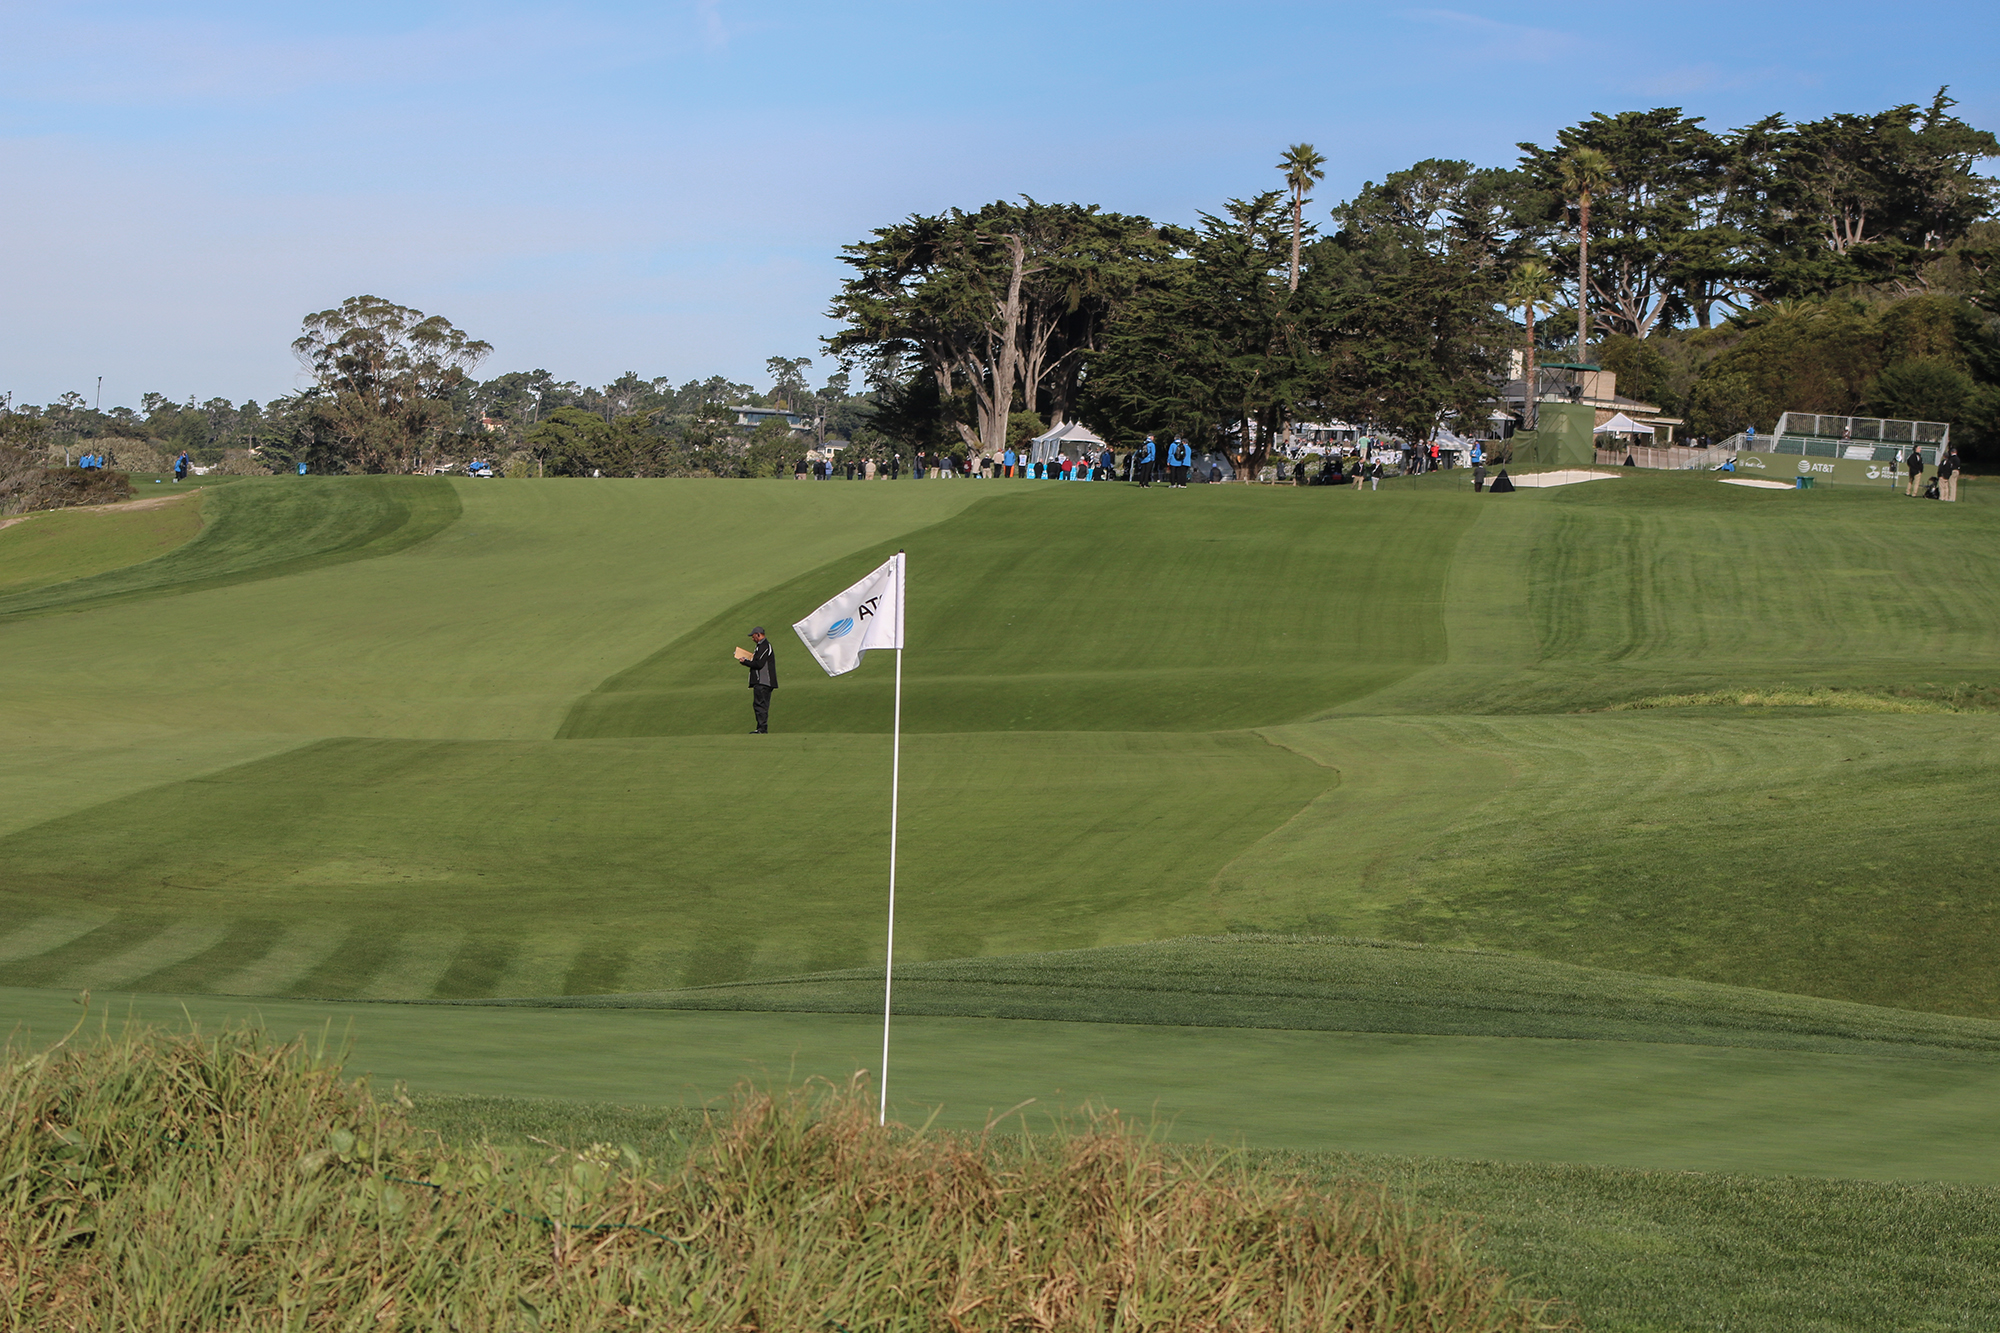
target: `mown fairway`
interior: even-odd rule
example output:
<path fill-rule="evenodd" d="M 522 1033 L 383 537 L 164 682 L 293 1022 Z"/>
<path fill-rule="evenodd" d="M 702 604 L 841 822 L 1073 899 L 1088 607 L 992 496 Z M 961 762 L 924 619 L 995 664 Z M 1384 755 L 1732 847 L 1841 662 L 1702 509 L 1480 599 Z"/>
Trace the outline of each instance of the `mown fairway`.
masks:
<path fill-rule="evenodd" d="M 782 627 L 899 546 L 912 552 L 903 938 L 908 958 L 950 960 L 1243 931 L 1358 936 L 1447 944 L 1941 1013 L 2000 1015 L 2000 935 L 1977 818 L 1996 792 L 1988 755 L 2000 714 L 1945 710 L 2000 649 L 1992 508 L 1976 485 L 1956 508 L 1861 492 L 1748 493 L 1691 475 L 1645 475 L 1552 492 L 1476 498 L 1448 475 L 1379 493 L 985 484 L 875 486 L 269 478 L 206 491 L 200 531 L 144 561 L 165 514 L 55 516 L 0 535 L 17 590 L 0 599 L 6 727 L 0 979 L 16 985 L 410 1000 L 595 995 L 794 976 L 879 962 L 889 660 L 829 681 Z M 725 654 L 753 619 L 775 628 L 782 666 L 775 736 L 751 739 L 741 678 Z M 1686 692 L 1765 691 L 1838 686 L 1860 707 L 1613 708 Z M 67 549 L 85 577 L 49 581 Z"/>
<path fill-rule="evenodd" d="M 947 960 L 1240 931 L 1364 936 L 1493 948 L 1573 962 L 1949 1013 L 2000 1015 L 2000 941 L 1976 819 L 1995 792 L 1987 755 L 2000 714 L 1935 711 L 2000 648 L 1989 507 L 1976 486 L 1957 508 L 1848 491 L 1776 496 L 1669 474 L 1509 498 L 1475 497 L 1447 476 L 1377 494 L 1221 487 L 1145 494 L 1123 486 L 473 483 L 273 478 L 208 493 L 201 534 L 163 557 L 0 600 L 8 728 L 0 978 L 18 985 L 396 999 L 587 995 L 788 976 L 879 961 L 889 660 L 829 681 L 782 627 L 900 545 L 911 551 L 905 936 L 908 957 Z M 1892 712 L 1770 707 L 1603 709 L 1687 690 L 1765 690 L 1833 684 Z M 725 654 L 753 619 L 779 632 L 778 735 L 748 738 L 746 693 Z"/>

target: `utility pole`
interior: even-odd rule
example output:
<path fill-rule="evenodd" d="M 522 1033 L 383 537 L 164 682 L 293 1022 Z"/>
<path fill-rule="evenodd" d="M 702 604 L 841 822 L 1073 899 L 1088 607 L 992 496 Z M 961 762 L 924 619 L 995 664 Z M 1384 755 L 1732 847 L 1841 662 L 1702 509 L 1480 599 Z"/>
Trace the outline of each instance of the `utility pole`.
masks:
<path fill-rule="evenodd" d="M 94 410 L 101 414 L 102 381 L 103 377 L 100 374 L 97 378 L 96 398 Z"/>

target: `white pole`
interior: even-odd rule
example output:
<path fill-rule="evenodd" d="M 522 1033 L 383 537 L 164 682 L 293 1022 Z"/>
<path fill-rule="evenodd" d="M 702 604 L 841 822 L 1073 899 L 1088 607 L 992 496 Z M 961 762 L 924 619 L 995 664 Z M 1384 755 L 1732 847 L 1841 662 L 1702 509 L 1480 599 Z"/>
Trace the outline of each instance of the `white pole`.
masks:
<path fill-rule="evenodd" d="M 898 645 L 896 651 L 896 677 L 892 750 L 892 789 L 887 942 L 885 952 L 884 1014 L 882 1056 L 879 1081 L 880 1100 L 877 1123 L 886 1126 L 887 1080 L 892 1002 L 895 890 L 900 766 L 900 724 L 902 667 L 901 620 L 905 584 L 902 565 L 903 555 L 898 553 L 897 585 Z"/>

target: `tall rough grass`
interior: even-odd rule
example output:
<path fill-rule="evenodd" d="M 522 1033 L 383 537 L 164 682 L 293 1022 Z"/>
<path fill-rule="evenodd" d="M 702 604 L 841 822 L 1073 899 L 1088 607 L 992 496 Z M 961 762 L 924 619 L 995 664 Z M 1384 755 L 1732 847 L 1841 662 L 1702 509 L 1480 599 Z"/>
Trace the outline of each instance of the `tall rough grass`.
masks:
<path fill-rule="evenodd" d="M 1043 1133 L 954 1136 L 876 1127 L 861 1083 L 772 1092 L 745 1087 L 673 1163 L 645 1164 L 632 1149 L 602 1144 L 531 1151 L 447 1144 L 408 1125 L 401 1096 L 379 1097 L 303 1046 L 235 1029 L 214 1035 L 130 1031 L 33 1053 L 10 1047 L 0 1090 L 0 1306 L 7 1328 L 122 1330 L 328 1329 L 1051 1330 L 1522 1330 L 1559 1327 L 1550 1308 L 1522 1297 L 1453 1230 L 1414 1217 L 1374 1187 L 1311 1189 L 1217 1153 L 1177 1153 L 1106 1112 Z"/>

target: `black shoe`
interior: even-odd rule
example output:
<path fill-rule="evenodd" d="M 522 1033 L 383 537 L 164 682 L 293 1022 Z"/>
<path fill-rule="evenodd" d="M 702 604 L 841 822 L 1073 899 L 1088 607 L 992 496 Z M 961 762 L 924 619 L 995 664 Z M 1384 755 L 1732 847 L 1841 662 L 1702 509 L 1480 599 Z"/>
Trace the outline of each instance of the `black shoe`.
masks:
<path fill-rule="evenodd" d="M 765 728 L 756 728 L 749 734 L 761 735 L 768 734 L 768 730 Z"/>

